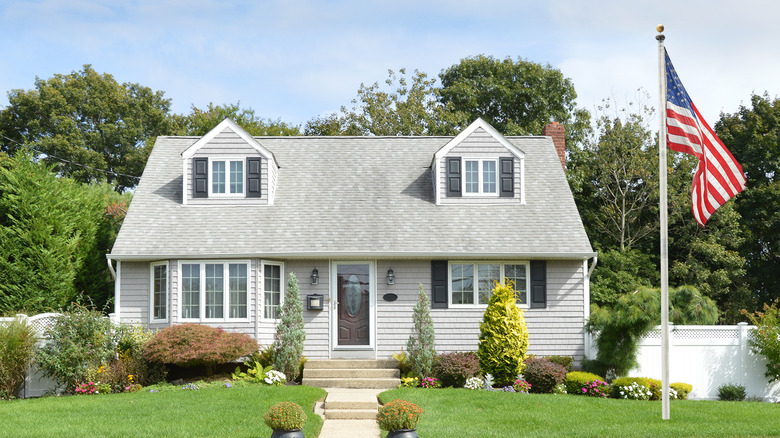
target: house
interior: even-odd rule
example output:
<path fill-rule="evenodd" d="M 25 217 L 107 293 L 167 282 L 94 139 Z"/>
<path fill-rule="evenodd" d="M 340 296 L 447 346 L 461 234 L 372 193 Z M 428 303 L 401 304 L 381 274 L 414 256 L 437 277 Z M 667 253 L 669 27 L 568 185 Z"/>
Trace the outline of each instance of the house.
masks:
<path fill-rule="evenodd" d="M 299 281 L 306 331 L 304 355 L 310 358 L 387 358 L 403 349 L 410 333 L 420 283 L 431 297 L 437 352 L 473 351 L 477 348 L 479 325 L 494 281 L 512 280 L 529 329 L 529 353 L 540 355 L 572 355 L 579 363 L 584 353 L 584 321 L 589 309 L 589 271 L 595 258 L 563 172 L 563 125 L 548 125 L 549 136 L 505 137 L 479 118 L 456 137 L 252 137 L 228 118 L 203 137 L 158 137 L 108 260 L 116 269 L 115 312 L 119 320 L 159 328 L 183 322 L 201 323 L 250 334 L 262 345 L 271 344 L 288 275 L 294 272 Z"/>

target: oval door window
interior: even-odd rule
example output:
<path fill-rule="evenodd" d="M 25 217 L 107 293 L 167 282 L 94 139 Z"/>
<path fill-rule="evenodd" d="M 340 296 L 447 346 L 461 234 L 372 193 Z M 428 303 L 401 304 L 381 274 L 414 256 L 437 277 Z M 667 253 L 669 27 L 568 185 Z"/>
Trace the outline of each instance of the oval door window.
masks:
<path fill-rule="evenodd" d="M 345 284 L 347 307 L 347 311 L 350 316 L 356 316 L 360 309 L 362 302 L 362 291 L 359 279 L 356 275 L 351 275 Z"/>

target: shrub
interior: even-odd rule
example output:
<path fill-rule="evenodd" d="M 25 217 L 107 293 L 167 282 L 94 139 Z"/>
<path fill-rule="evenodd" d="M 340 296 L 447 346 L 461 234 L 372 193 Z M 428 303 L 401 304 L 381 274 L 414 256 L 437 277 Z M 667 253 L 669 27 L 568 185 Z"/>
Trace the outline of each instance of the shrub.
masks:
<path fill-rule="evenodd" d="M 290 273 L 283 304 L 280 309 L 279 316 L 280 321 L 276 329 L 276 334 L 274 342 L 274 368 L 289 376 L 298 376 L 305 338 L 302 302 L 300 298 L 298 282 L 294 273 Z"/>
<path fill-rule="evenodd" d="M 568 394 L 573 394 L 578 395 L 583 394 L 582 389 L 586 384 L 588 382 L 605 380 L 604 378 L 595 374 L 586 372 L 574 371 L 566 374 L 564 383 Z"/>
<path fill-rule="evenodd" d="M 0 399 L 11 399 L 16 397 L 19 388 L 25 378 L 26 373 L 35 353 L 36 334 L 26 321 L 20 318 L 16 318 L 6 324 L 0 324 Z"/>
<path fill-rule="evenodd" d="M 267 410 L 264 415 L 264 420 L 266 425 L 275 430 L 295 430 L 302 429 L 306 420 L 306 416 L 301 406 L 292 402 L 280 402 Z"/>
<path fill-rule="evenodd" d="M 677 399 L 683 400 L 687 400 L 689 395 L 692 390 L 692 385 L 685 383 L 675 382 L 670 384 L 670 388 L 675 390 L 677 394 Z"/>
<path fill-rule="evenodd" d="M 564 382 L 566 375 L 565 368 L 561 365 L 553 363 L 546 359 L 540 359 L 539 358 L 526 360 L 525 369 L 523 373 L 524 378 L 531 384 L 531 392 L 536 393 L 552 393 L 556 386 Z"/>
<path fill-rule="evenodd" d="M 377 421 L 380 428 L 387 431 L 391 431 L 409 429 L 416 429 L 419 421 L 423 412 L 421 408 L 415 404 L 404 400 L 396 399 L 378 408 Z"/>
<path fill-rule="evenodd" d="M 437 356 L 433 371 L 434 375 L 438 378 L 443 387 L 454 387 L 458 388 L 463 387 L 467 379 L 478 375 L 480 370 L 478 356 L 473 352 L 456 352 L 454 353 L 448 353 Z"/>
<path fill-rule="evenodd" d="M 100 313 L 82 308 L 77 307 L 75 311 L 63 313 L 54 319 L 54 324 L 44 331 L 45 344 L 37 350 L 36 358 L 38 366 L 44 374 L 65 387 L 69 391 L 73 391 L 78 383 L 86 382 L 86 372 L 91 367 L 97 367 L 115 360 L 115 348 L 111 334 L 112 328 L 111 322 Z"/>
<path fill-rule="evenodd" d="M 424 292 L 423 285 L 420 283 L 418 293 L 418 300 L 413 312 L 413 328 L 407 343 L 408 359 L 411 370 L 415 375 L 421 378 L 429 376 L 433 373 L 434 360 L 436 356 L 435 345 L 435 337 L 433 321 L 430 315 L 430 302 L 427 296 Z"/>
<path fill-rule="evenodd" d="M 662 383 L 660 380 L 641 377 L 624 377 L 613 380 L 612 385 L 612 398 L 621 398 L 619 392 L 619 387 L 629 386 L 635 382 L 649 389 L 651 392 L 650 400 L 661 400 Z"/>
<path fill-rule="evenodd" d="M 250 354 L 256 351 L 258 347 L 256 342 L 247 334 L 227 332 L 220 328 L 215 328 L 204 325 L 188 323 L 168 327 L 160 331 L 146 344 L 144 356 L 147 360 L 158 363 L 173 364 L 186 367 L 201 366 L 206 366 L 208 375 L 212 374 L 216 364 L 228 362 Z"/>
<path fill-rule="evenodd" d="M 596 380 L 587 382 L 580 390 L 584 395 L 592 397 L 604 398 L 609 397 L 610 393 L 610 385 L 603 381 Z"/>
<path fill-rule="evenodd" d="M 646 387 L 636 382 L 632 382 L 629 386 L 617 386 L 613 385 L 613 393 L 617 395 L 617 398 L 636 400 L 649 400 L 652 395 L 652 391 Z"/>
<path fill-rule="evenodd" d="M 718 387 L 717 395 L 719 400 L 724 401 L 744 401 L 746 397 L 746 390 L 745 386 L 741 385 L 729 384 L 725 384 Z"/>
<path fill-rule="evenodd" d="M 108 364 L 106 368 L 106 375 L 101 382 L 110 383 L 115 391 L 126 391 L 128 387 L 134 384 L 146 386 L 155 384 L 165 380 L 167 372 L 166 368 L 160 363 L 151 362 L 145 359 L 143 354 L 147 343 L 151 340 L 156 332 L 144 329 L 141 325 L 121 324 L 116 329 L 116 340 L 117 360 Z"/>
<path fill-rule="evenodd" d="M 398 361 L 398 366 L 401 377 L 415 377 L 413 373 L 409 364 L 409 357 L 405 351 L 401 351 L 400 353 L 395 353 L 392 357 Z"/>
<path fill-rule="evenodd" d="M 552 355 L 554 356 L 549 356 L 543 357 L 554 363 L 564 366 L 567 372 L 571 372 L 573 368 L 574 358 L 571 356 L 566 356 Z"/>
<path fill-rule="evenodd" d="M 763 355 L 767 359 L 765 376 L 767 377 L 770 383 L 780 380 L 780 309 L 778 309 L 779 298 L 771 306 L 764 304 L 764 312 L 756 312 L 750 315 L 744 310 L 740 311 L 747 316 L 757 328 L 751 330 L 751 335 L 749 339 L 749 343 L 753 352 Z"/>
<path fill-rule="evenodd" d="M 522 311 L 516 305 L 515 292 L 511 283 L 504 285 L 496 283 L 481 323 L 478 353 L 480 367 L 483 373 L 492 374 L 498 386 L 512 385 L 519 374 L 523 372 L 523 365 L 528 345 L 528 334 Z"/>

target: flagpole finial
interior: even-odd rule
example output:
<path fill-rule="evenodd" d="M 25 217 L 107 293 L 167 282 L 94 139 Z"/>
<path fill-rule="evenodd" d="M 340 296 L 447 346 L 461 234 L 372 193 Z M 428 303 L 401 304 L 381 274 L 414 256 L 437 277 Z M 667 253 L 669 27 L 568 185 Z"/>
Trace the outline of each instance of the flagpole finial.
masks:
<path fill-rule="evenodd" d="M 664 30 L 664 25 L 662 24 L 658 24 L 656 28 L 656 30 L 660 33 L 662 33 Z"/>

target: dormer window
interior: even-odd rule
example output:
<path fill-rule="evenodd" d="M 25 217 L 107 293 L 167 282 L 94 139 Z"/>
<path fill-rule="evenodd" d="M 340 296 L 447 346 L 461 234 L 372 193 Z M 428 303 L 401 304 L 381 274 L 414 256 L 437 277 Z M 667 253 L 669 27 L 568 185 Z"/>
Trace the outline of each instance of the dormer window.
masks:
<path fill-rule="evenodd" d="M 212 195 L 242 195 L 244 192 L 243 184 L 244 178 L 244 165 L 243 161 L 237 160 L 232 160 L 216 161 L 211 161 L 211 172 L 212 178 L 211 191 Z"/>
<path fill-rule="evenodd" d="M 465 160 L 465 194 L 495 195 L 497 192 L 496 160 Z"/>

